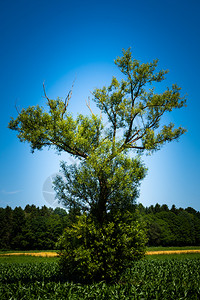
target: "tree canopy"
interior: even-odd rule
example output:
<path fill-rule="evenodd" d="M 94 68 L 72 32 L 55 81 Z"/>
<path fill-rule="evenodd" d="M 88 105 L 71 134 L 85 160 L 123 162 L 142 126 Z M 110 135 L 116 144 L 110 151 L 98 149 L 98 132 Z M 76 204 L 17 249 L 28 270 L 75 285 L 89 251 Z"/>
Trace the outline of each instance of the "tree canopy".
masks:
<path fill-rule="evenodd" d="M 164 124 L 162 118 L 164 114 L 185 105 L 186 99 L 180 95 L 181 88 L 175 84 L 161 93 L 156 93 L 155 85 L 164 80 L 168 71 L 164 70 L 157 71 L 158 60 L 148 63 L 142 63 L 132 57 L 131 48 L 123 51 L 122 56 L 115 60 L 116 65 L 122 73 L 123 79 L 120 81 L 113 77 L 110 85 L 92 91 L 93 99 L 100 111 L 99 115 L 94 114 L 89 103 L 87 104 L 91 114 L 85 116 L 79 113 L 75 119 L 68 110 L 68 105 L 73 92 L 70 90 L 65 100 L 59 98 L 55 100 L 49 99 L 44 88 L 44 92 L 47 102 L 47 109 L 37 105 L 20 110 L 16 119 L 12 118 L 9 124 L 9 128 L 17 131 L 19 140 L 29 143 L 32 151 L 46 147 L 52 147 L 60 152 L 64 151 L 79 159 L 79 164 L 68 166 L 62 161 L 61 167 L 66 180 L 58 176 L 55 182 L 55 187 L 58 199 L 69 208 L 77 208 L 81 210 L 90 212 L 101 224 L 110 211 L 129 209 L 134 202 L 138 194 L 138 185 L 147 172 L 140 159 L 142 153 L 151 153 L 159 149 L 167 142 L 178 139 L 186 130 L 181 127 L 176 128 L 172 123 Z"/>

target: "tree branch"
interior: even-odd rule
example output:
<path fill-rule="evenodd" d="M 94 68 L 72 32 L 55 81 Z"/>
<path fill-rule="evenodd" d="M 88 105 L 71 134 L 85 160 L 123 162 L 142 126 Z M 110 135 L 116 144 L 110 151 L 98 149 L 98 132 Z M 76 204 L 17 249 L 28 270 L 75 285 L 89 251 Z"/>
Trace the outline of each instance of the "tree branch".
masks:
<path fill-rule="evenodd" d="M 134 88 L 132 83 L 131 81 L 131 101 L 132 99 L 131 108 L 131 117 L 129 126 L 126 138 L 126 141 L 125 142 L 127 143 L 130 137 L 132 130 L 133 123 L 135 118 L 138 114 L 139 113 L 132 114 L 132 110 L 134 107 L 136 98 L 138 97 L 139 93 L 140 90 L 142 86 L 141 82 L 139 82 L 138 88 L 136 92 L 135 97 L 134 96 L 133 92 L 137 85 L 137 81 L 134 86 Z"/>
<path fill-rule="evenodd" d="M 86 105 L 89 109 L 92 115 L 94 115 L 94 114 L 91 108 L 90 103 L 90 98 L 88 96 L 88 103 L 87 100 L 85 100 L 86 104 Z"/>
<path fill-rule="evenodd" d="M 64 151 L 68 152 L 70 154 L 79 156 L 83 158 L 87 158 L 87 154 L 82 152 L 79 150 L 72 147 L 68 145 L 62 141 L 54 141 L 53 139 L 49 138 L 49 140 L 52 144 L 52 145 L 56 146 Z M 44 143 L 44 145 L 52 146 L 51 145 L 50 143 Z M 62 146 L 63 145 L 65 146 Z"/>
<path fill-rule="evenodd" d="M 65 98 L 64 107 L 61 117 L 62 119 L 64 115 L 64 113 L 65 113 L 68 106 L 70 100 L 72 96 L 72 93 L 76 78 L 75 78 L 72 84 L 72 88 L 71 89 L 68 93 L 67 97 Z"/>
<path fill-rule="evenodd" d="M 50 107 L 52 110 L 52 106 L 50 100 L 47 95 L 46 93 L 44 81 L 43 83 L 43 87 L 44 95 L 46 96 L 44 96 L 47 100 Z"/>
<path fill-rule="evenodd" d="M 20 114 L 20 110 L 19 112 L 17 105 L 17 99 L 15 102 L 15 109 L 16 109 L 18 114 Z"/>

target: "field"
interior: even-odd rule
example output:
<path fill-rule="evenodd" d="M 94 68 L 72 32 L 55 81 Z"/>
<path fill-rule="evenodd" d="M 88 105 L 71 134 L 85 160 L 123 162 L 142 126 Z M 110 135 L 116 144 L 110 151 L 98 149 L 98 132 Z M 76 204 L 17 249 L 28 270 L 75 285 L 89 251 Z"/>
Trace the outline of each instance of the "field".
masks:
<path fill-rule="evenodd" d="M 126 271 L 126 273 L 121 277 L 120 281 L 112 284 L 106 284 L 102 282 L 89 285 L 85 285 L 77 283 L 66 282 L 63 280 L 58 268 L 57 257 L 19 256 L 6 256 L 4 255 L 0 257 L 0 299 L 11 300 L 17 299 L 21 300 L 30 299 L 85 299 L 200 299 L 200 253 L 190 253 L 192 254 L 149 255 L 144 259 L 134 264 L 133 268 Z"/>

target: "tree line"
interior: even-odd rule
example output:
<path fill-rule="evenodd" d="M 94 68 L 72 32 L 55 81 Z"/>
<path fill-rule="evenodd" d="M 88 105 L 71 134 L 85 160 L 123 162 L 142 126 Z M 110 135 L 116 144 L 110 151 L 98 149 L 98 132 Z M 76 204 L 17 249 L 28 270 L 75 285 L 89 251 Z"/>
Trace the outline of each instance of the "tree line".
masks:
<path fill-rule="evenodd" d="M 141 204 L 137 206 L 140 213 L 146 224 L 148 240 L 148 246 L 187 246 L 200 245 L 200 212 L 190 207 L 186 208 L 187 209 L 179 208 L 177 209 L 173 204 L 170 210 L 166 204 L 160 205 L 157 203 L 155 206 L 145 207 Z"/>
<path fill-rule="evenodd" d="M 55 249 L 55 244 L 65 228 L 74 222 L 75 216 L 78 213 L 73 211 L 67 212 L 65 209 L 59 208 L 54 209 L 43 206 L 40 208 L 33 205 L 27 205 L 24 209 L 17 207 L 13 209 L 8 206 L 5 208 L 0 208 L 0 249 L 20 250 L 49 249 Z M 181 208 L 177 208 L 173 204 L 170 210 L 166 204 L 162 205 L 157 204 L 154 206 L 145 207 L 141 204 L 135 205 L 135 209 L 139 214 L 145 225 L 148 239 L 148 246 L 189 246 L 200 245 L 200 212 L 190 207 L 185 209 Z"/>
<path fill-rule="evenodd" d="M 8 206 L 5 208 L 0 208 L 0 249 L 24 250 L 35 249 L 55 249 L 55 244 L 58 238 L 62 233 L 64 228 L 68 226 L 71 217 L 64 209 L 60 208 L 52 209 L 45 206 L 40 208 L 33 205 L 27 205 L 24 209 L 17 207 L 14 209 Z"/>

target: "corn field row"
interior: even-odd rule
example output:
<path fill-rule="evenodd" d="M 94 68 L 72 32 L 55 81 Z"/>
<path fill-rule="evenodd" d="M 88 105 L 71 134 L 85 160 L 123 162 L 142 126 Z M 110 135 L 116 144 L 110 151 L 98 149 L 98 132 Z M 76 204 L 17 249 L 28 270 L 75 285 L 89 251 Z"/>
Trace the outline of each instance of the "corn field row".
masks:
<path fill-rule="evenodd" d="M 22 264 L 0 264 L 0 300 L 31 299 L 37 300 L 44 299 L 71 299 L 75 300 L 93 299 L 152 299 L 200 299 L 200 259 L 186 259 L 180 260 L 173 259 L 167 260 L 160 260 L 156 259 L 140 261 L 134 264 L 133 268 L 126 271 L 119 282 L 111 284 L 107 284 L 103 282 L 86 285 L 68 282 L 63 279 L 60 273 L 56 262 L 47 263 L 49 262 Z"/>

